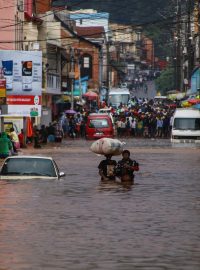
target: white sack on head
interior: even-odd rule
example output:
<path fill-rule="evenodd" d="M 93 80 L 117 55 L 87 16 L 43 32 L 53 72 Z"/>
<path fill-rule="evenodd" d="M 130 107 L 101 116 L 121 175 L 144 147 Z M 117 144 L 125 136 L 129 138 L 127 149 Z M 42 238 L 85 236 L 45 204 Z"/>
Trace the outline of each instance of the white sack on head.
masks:
<path fill-rule="evenodd" d="M 94 142 L 93 142 L 90 148 L 91 151 L 97 154 L 105 155 L 109 154 L 114 155 L 120 155 L 122 153 L 123 149 L 123 147 L 124 143 L 123 143 L 117 139 L 105 138 L 103 138 L 98 140 Z"/>

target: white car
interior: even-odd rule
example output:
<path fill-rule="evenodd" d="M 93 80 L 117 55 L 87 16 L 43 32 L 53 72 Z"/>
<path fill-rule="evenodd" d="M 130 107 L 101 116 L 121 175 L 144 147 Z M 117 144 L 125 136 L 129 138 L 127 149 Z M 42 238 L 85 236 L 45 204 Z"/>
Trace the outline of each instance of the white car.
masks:
<path fill-rule="evenodd" d="M 7 158 L 6 158 L 3 163 L 1 168 L 0 175 L 0 180 L 4 180 L 37 179 L 59 179 L 59 178 L 64 176 L 66 174 L 64 173 L 59 171 L 58 167 L 56 163 L 51 157 L 33 156 L 11 156 Z"/>

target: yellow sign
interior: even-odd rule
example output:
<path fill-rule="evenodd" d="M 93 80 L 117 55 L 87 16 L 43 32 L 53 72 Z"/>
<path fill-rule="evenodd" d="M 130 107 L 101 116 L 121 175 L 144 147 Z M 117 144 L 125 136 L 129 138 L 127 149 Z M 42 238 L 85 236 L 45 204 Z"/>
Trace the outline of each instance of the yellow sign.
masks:
<path fill-rule="evenodd" d="M 6 96 L 6 80 L 4 79 L 0 79 L 0 98 L 5 98 Z"/>

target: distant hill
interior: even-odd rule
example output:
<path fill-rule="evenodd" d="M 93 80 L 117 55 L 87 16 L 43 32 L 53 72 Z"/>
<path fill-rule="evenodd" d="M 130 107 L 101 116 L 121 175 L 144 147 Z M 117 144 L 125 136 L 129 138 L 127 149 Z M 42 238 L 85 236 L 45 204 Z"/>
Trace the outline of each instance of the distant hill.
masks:
<path fill-rule="evenodd" d="M 81 0 L 52 0 L 54 6 L 65 5 L 70 6 L 72 10 L 74 10 L 82 8 L 86 9 L 87 8 L 95 9 L 99 11 L 106 12 L 110 13 L 110 21 L 119 23 L 124 24 L 141 24 L 146 23 L 153 22 L 157 20 L 162 20 L 160 13 L 162 13 L 163 9 L 167 8 L 171 2 L 171 0 Z"/>

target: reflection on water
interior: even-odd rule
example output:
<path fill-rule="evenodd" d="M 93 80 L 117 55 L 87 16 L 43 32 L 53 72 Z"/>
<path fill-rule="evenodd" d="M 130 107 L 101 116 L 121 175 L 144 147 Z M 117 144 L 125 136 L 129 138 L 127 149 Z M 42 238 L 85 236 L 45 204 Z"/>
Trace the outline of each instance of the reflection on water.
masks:
<path fill-rule="evenodd" d="M 132 190 L 132 188 L 136 185 L 138 184 L 125 183 L 121 183 L 115 182 L 117 183 L 100 183 L 97 189 L 98 191 L 102 191 L 105 192 L 103 191 L 119 192 L 126 192 Z"/>
<path fill-rule="evenodd" d="M 141 171 L 135 175 L 135 185 L 127 187 L 119 185 L 107 185 L 99 183 L 98 166 L 101 158 L 87 151 L 88 145 L 80 144 L 75 151 L 69 147 L 60 154 L 58 149 L 53 155 L 62 171 L 66 171 L 66 177 L 58 181 L 43 180 L 0 182 L 0 251 L 0 269 L 16 270 L 39 269 L 49 270 L 53 269 L 82 270 L 98 269 L 103 270 L 164 269 L 200 270 L 200 189 L 199 172 L 200 152 L 194 149 L 174 148 L 166 148 L 167 142 L 163 141 L 163 148 L 156 146 L 162 144 L 162 140 L 155 146 L 135 148 L 135 143 L 128 142 L 132 153 L 139 162 Z M 141 140 L 138 145 L 147 144 Z"/>

